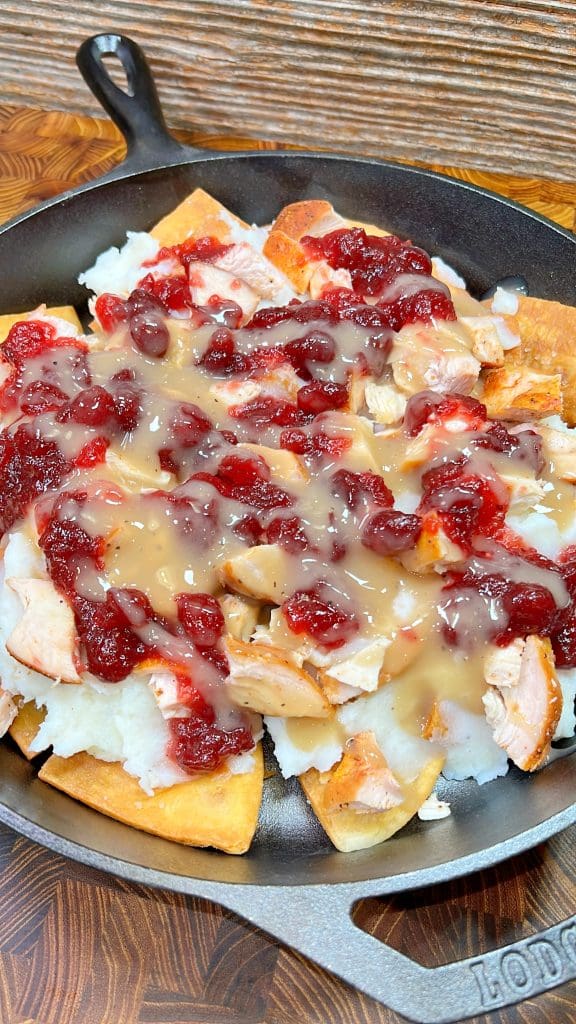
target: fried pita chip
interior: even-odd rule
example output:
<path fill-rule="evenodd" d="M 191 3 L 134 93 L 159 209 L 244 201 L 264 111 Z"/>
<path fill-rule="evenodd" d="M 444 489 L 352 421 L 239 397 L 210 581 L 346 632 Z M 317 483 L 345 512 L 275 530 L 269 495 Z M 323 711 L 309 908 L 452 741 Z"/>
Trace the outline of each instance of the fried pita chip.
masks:
<path fill-rule="evenodd" d="M 30 701 L 20 706 L 18 714 L 9 729 L 9 734 L 25 757 L 30 760 L 37 756 L 38 751 L 31 750 L 32 744 L 41 726 L 45 716 L 44 710 L 36 707 L 34 701 Z"/>
<path fill-rule="evenodd" d="M 189 238 L 212 237 L 225 244 L 233 241 L 234 226 L 247 230 L 249 226 L 201 188 L 197 188 L 172 211 L 163 218 L 151 229 L 150 234 L 163 246 L 170 246 L 178 244 Z"/>
<path fill-rule="evenodd" d="M 64 306 L 60 307 L 48 307 L 42 316 L 56 317 L 66 321 L 77 329 L 80 334 L 84 330 L 75 309 L 71 306 Z M 29 317 L 32 311 L 0 315 L 0 341 L 4 340 L 14 324 Z"/>
<path fill-rule="evenodd" d="M 433 790 L 444 762 L 443 756 L 432 757 L 412 783 L 402 785 L 404 796 L 403 803 L 381 812 L 361 812 L 347 809 L 329 810 L 326 804 L 326 788 L 335 773 L 335 768 L 325 773 L 320 773 L 315 769 L 311 769 L 300 777 L 300 782 L 316 816 L 336 848 L 342 852 L 350 852 L 371 847 L 388 839 L 412 818 Z"/>
<path fill-rule="evenodd" d="M 232 854 L 243 854 L 249 847 L 255 831 L 261 801 L 263 778 L 263 759 L 260 744 L 254 752 L 255 766 L 249 773 L 233 775 L 225 767 L 209 774 L 196 776 L 186 782 L 155 792 L 153 796 L 146 795 L 135 778 L 124 771 L 120 764 L 100 761 L 85 753 L 80 753 L 68 758 L 51 756 L 39 772 L 39 778 L 103 814 L 139 829 L 179 843 L 201 847 L 213 847 Z"/>

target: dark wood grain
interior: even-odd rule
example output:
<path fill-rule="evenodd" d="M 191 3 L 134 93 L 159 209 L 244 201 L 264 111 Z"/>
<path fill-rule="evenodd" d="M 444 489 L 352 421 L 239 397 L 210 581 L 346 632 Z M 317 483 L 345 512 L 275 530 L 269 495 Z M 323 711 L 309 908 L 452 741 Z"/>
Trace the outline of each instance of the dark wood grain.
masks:
<path fill-rule="evenodd" d="M 0 1019 L 3 1024 L 249 1024 L 398 1024 L 403 1018 L 368 999 L 227 911 L 205 901 L 122 882 L 44 850 L 0 826 Z M 405 954 L 431 966 L 515 940 L 564 917 L 576 904 L 574 843 L 576 830 L 572 829 L 530 853 L 469 878 L 392 898 L 362 901 L 355 917 L 360 925 Z M 475 1019 L 477 1024 L 569 1024 L 574 1020 L 576 982 L 507 1010 Z"/>
<path fill-rule="evenodd" d="M 220 907 L 201 900 L 127 883 L 47 852 L 0 825 L 0 1024 L 329 1024 L 400 1024 L 402 1019 Z M 356 912 L 356 923 L 405 954 L 428 966 L 483 952 L 531 934 L 572 914 L 576 907 L 576 827 L 534 851 L 472 877 L 391 898 L 362 901 Z M 121 157 L 124 148 L 116 130 L 106 122 L 89 117 L 5 105 L 0 107 L 0 221 L 47 196 L 105 171 Z M 553 181 L 441 168 L 521 200 L 572 228 L 576 209 L 576 186 Z M 570 983 L 515 1007 L 477 1019 L 475 1024 L 571 1024 L 576 1018 L 576 983 Z M 224 136 L 210 141 L 221 148 L 245 148 L 247 140 Z M 181 136 L 198 144 L 207 141 L 201 133 L 184 131 Z"/>
<path fill-rule="evenodd" d="M 144 46 L 154 66 L 169 122 L 179 128 L 195 124 L 203 132 L 247 134 L 316 147 L 320 139 L 329 148 L 401 159 L 413 159 L 572 180 L 576 139 L 576 4 L 567 0 L 410 0 L 195 0 L 74 0 L 2 0 L 0 44 L 0 101 L 96 112 L 97 104 L 80 82 L 73 55 L 84 37 L 110 28 L 131 35 Z"/>

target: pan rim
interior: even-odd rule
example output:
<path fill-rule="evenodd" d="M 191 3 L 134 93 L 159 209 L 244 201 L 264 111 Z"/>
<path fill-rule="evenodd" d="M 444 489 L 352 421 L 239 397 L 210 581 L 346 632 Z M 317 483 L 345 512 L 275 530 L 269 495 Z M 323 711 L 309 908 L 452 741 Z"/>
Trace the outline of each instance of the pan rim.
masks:
<path fill-rule="evenodd" d="M 271 161 L 279 158 L 316 160 L 321 159 L 331 162 L 370 166 L 388 171 L 409 174 L 417 178 L 436 180 L 449 183 L 455 189 L 487 197 L 499 205 L 516 211 L 525 217 L 545 226 L 576 246 L 576 236 L 573 232 L 533 209 L 495 191 L 442 172 L 419 166 L 367 157 L 353 156 L 344 153 L 290 149 L 225 151 L 217 150 L 199 150 L 183 147 L 183 158 L 174 158 L 162 164 L 154 163 L 134 166 L 130 158 L 126 158 L 110 172 L 51 197 L 0 224 L 0 235 L 49 209 L 62 205 L 87 192 L 95 191 L 120 181 L 127 181 L 163 172 L 172 168 L 184 167 L 205 162 L 224 162 L 230 160 L 237 162 L 256 160 Z"/>
<path fill-rule="evenodd" d="M 524 218 L 541 224 L 576 246 L 576 238 L 573 233 L 538 213 L 517 202 L 485 188 L 440 172 L 421 167 L 370 158 L 318 151 L 290 150 L 247 150 L 238 152 L 183 150 L 182 155 L 161 165 L 135 166 L 128 161 L 115 168 L 112 174 L 84 183 L 18 215 L 0 226 L 0 235 L 6 234 L 10 229 L 39 215 L 45 210 L 66 205 L 84 193 L 95 192 L 121 181 L 138 183 L 172 168 L 189 167 L 202 163 L 251 162 L 265 163 L 282 159 L 291 161 L 320 159 L 329 163 L 370 166 L 388 173 L 407 175 L 423 181 L 440 180 L 452 189 L 488 198 L 500 207 L 511 208 Z M 475 871 L 520 853 L 576 822 L 576 802 L 540 823 L 482 849 L 436 865 L 415 869 L 405 875 L 370 875 L 370 881 L 389 886 L 397 879 L 402 879 L 401 888 L 410 888 L 442 881 Z M 0 803 L 0 820 L 10 825 L 13 819 L 19 832 L 58 852 L 58 842 L 67 846 L 66 856 L 137 881 L 132 873 L 140 868 L 131 862 L 104 854 L 48 830 Z M 196 892 L 198 883 L 220 886 L 226 884 L 216 879 L 204 880 L 195 876 L 167 873 L 167 879 L 183 879 L 197 883 L 194 889 L 178 887 L 178 891 Z M 148 884 L 175 887 L 164 880 L 165 873 L 150 868 L 143 868 Z M 236 886 L 269 884 L 283 888 L 303 884 L 299 882 L 264 883 L 257 881 L 229 883 Z M 364 881 L 330 882 L 329 885 L 364 886 L 370 883 Z M 77 853 L 84 849 L 94 858 L 102 861 L 102 866 Z M 57 837 L 57 845 L 43 841 L 40 833 Z M 120 870 L 118 865 L 128 865 L 130 871 Z M 316 881 L 311 883 L 316 888 L 326 882 Z M 155 882 L 151 876 L 162 876 L 162 880 Z M 106 860 L 112 866 L 103 866 Z"/>
<path fill-rule="evenodd" d="M 391 875 L 375 875 L 352 881 L 311 880 L 304 885 L 297 881 L 278 881 L 264 882 L 259 879 L 238 881 L 191 875 L 151 868 L 122 857 L 106 853 L 52 831 L 11 808 L 5 802 L 0 802 L 0 822 L 46 849 L 95 869 L 123 878 L 137 884 L 144 884 L 192 895 L 203 895 L 203 890 L 214 899 L 218 890 L 244 891 L 264 888 L 271 890 L 287 890 L 304 887 L 314 891 L 327 887 L 344 891 L 353 899 L 379 894 L 384 895 L 408 891 L 446 882 L 489 868 L 530 850 L 568 828 L 576 823 L 576 802 L 535 825 L 509 838 L 454 859 L 447 859 L 435 864 Z M 231 856 L 217 853 L 218 858 Z"/>

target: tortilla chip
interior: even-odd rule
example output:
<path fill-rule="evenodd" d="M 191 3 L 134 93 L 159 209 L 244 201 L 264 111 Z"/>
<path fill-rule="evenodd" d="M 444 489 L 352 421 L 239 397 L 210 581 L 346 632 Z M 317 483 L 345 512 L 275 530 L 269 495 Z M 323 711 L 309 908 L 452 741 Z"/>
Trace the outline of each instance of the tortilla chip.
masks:
<path fill-rule="evenodd" d="M 29 701 L 21 706 L 15 719 L 9 729 L 9 734 L 26 758 L 30 760 L 37 756 L 38 751 L 31 751 L 30 747 L 43 721 L 45 713 L 43 709 L 38 709 L 33 701 Z"/>
<path fill-rule="evenodd" d="M 76 328 L 81 333 L 83 333 L 83 327 L 73 306 L 63 306 L 61 307 L 50 307 L 45 310 L 45 315 L 57 317 L 66 321 Z M 0 315 L 0 340 L 4 340 L 12 327 L 16 323 L 27 317 L 31 311 L 9 314 Z"/>
<path fill-rule="evenodd" d="M 562 377 L 563 403 L 563 414 L 567 423 L 573 427 L 576 423 L 576 308 L 551 301 L 520 295 L 516 314 L 504 316 L 507 326 L 522 339 L 520 345 L 506 352 L 506 365 L 523 365 L 545 373 L 560 373 Z"/>
<path fill-rule="evenodd" d="M 199 775 L 186 782 L 155 792 L 153 796 L 146 795 L 137 780 L 124 771 L 120 764 L 100 761 L 85 752 L 67 758 L 51 756 L 39 771 L 39 778 L 101 813 L 141 830 L 179 843 L 201 847 L 212 847 L 234 854 L 244 853 L 249 847 L 256 828 L 262 793 L 263 775 L 263 758 L 259 744 L 255 751 L 255 764 L 253 770 L 244 774 L 232 775 L 225 767 L 207 775 Z"/>
<path fill-rule="evenodd" d="M 212 237 L 223 243 L 233 242 L 233 225 L 247 230 L 249 226 L 201 188 L 197 188 L 172 211 L 163 218 L 151 229 L 150 234 L 163 246 L 170 246 L 178 244 L 189 238 Z"/>
<path fill-rule="evenodd" d="M 403 785 L 405 795 L 404 802 L 383 812 L 361 812 L 344 809 L 334 811 L 327 809 L 324 798 L 326 786 L 335 773 L 335 768 L 321 774 L 315 769 L 311 769 L 300 777 L 301 784 L 315 814 L 334 845 L 340 852 L 350 852 L 371 847 L 385 841 L 405 825 L 414 815 L 433 790 L 444 762 L 444 756 L 437 756 L 431 759 L 413 782 Z"/>

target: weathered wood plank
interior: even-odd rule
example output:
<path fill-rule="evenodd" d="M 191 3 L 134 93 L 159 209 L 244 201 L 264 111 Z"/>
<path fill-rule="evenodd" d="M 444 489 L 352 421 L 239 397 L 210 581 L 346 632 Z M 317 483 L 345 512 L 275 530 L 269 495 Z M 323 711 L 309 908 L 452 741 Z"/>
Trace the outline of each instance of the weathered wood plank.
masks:
<path fill-rule="evenodd" d="M 144 46 L 154 66 L 170 124 L 209 132 L 242 134 L 399 159 L 411 159 L 572 180 L 576 142 L 576 37 L 573 31 L 576 2 L 444 0 L 246 0 L 155 0 L 35 0 L 27 4 L 3 0 L 0 42 L 0 102 L 19 102 L 96 114 L 98 107 L 82 84 L 74 63 L 74 52 L 84 36 L 108 28 L 128 33 Z"/>

